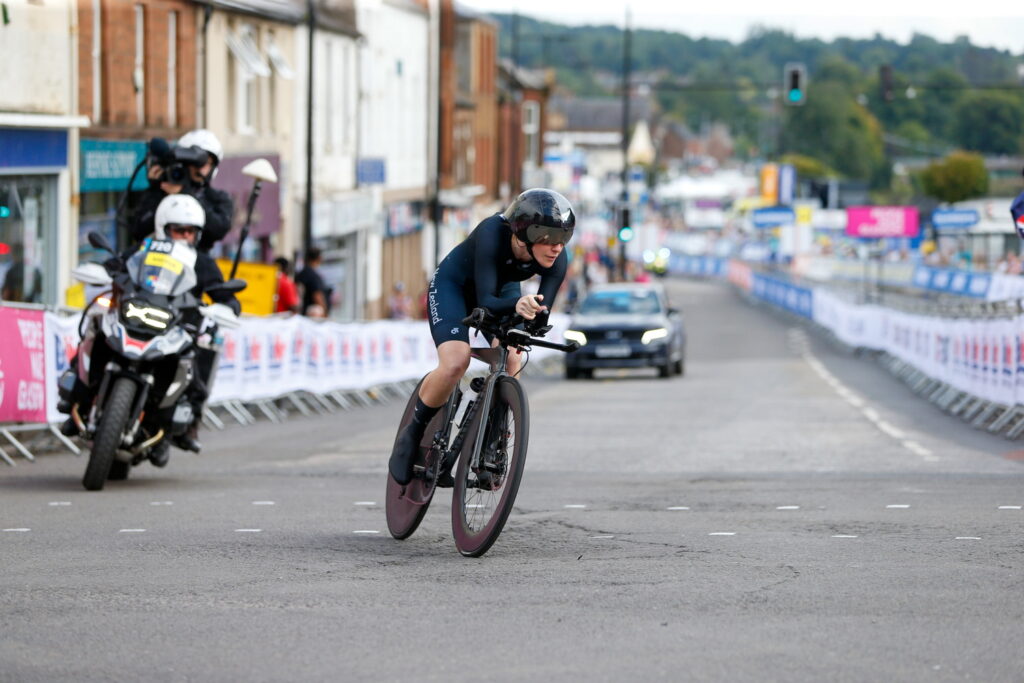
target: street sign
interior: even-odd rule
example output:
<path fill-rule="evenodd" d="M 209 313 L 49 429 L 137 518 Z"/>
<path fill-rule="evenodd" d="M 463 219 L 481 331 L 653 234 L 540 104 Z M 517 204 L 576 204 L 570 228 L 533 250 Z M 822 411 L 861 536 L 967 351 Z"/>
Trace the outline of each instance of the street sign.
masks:
<path fill-rule="evenodd" d="M 766 228 L 775 227 L 783 225 L 792 225 L 795 221 L 795 213 L 793 209 L 789 207 L 777 206 L 757 209 L 753 211 L 751 216 L 754 227 L 759 228 Z"/>
<path fill-rule="evenodd" d="M 980 219 L 978 211 L 974 209 L 936 209 L 932 215 L 932 222 L 936 229 L 953 228 L 969 228 L 978 223 Z"/>

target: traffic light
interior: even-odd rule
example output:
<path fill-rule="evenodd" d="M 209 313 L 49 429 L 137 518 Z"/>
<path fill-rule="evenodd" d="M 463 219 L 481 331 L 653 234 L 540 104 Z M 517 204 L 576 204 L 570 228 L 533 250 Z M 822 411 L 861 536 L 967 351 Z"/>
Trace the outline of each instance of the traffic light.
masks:
<path fill-rule="evenodd" d="M 0 205 L 0 218 L 6 218 L 10 217 L 11 211 L 9 207 L 4 205 Z"/>
<path fill-rule="evenodd" d="M 634 237 L 634 231 L 630 224 L 630 209 L 626 207 L 621 210 L 621 222 L 618 231 L 618 240 L 623 243 L 628 242 Z"/>
<path fill-rule="evenodd" d="M 879 82 L 881 99 L 885 102 L 891 102 L 894 97 L 893 91 L 894 87 L 893 80 L 893 70 L 891 65 L 885 64 L 879 67 Z"/>
<path fill-rule="evenodd" d="M 807 95 L 807 84 L 806 67 L 801 63 L 789 63 L 785 65 L 784 74 L 784 83 L 783 94 L 786 104 L 792 106 L 799 106 L 805 103 Z"/>

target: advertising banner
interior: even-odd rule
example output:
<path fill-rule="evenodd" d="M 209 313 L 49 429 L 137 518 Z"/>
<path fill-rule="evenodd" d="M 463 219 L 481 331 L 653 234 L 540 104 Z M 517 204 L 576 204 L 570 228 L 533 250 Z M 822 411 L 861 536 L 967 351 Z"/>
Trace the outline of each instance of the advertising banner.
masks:
<path fill-rule="evenodd" d="M 847 208 L 847 224 L 845 234 L 848 236 L 874 239 L 879 238 L 918 237 L 919 232 L 919 218 L 917 208 L 912 206 L 858 206 Z"/>
<path fill-rule="evenodd" d="M 44 321 L 44 311 L 0 307 L 0 337 L 3 341 L 0 351 L 0 422 L 44 422 L 46 418 L 46 363 Z"/>

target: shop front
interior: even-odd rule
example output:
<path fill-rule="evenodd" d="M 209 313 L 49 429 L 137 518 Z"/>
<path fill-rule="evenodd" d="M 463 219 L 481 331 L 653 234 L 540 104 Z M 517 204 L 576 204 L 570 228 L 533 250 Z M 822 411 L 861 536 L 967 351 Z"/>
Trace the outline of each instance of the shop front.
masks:
<path fill-rule="evenodd" d="M 131 192 L 143 191 L 148 187 L 145 168 L 139 168 L 147 153 L 146 142 L 133 140 L 106 140 L 82 138 L 80 142 L 80 213 L 78 235 L 78 252 L 79 262 L 96 260 L 100 255 L 88 242 L 87 237 L 90 232 L 99 232 L 112 244 L 121 247 L 128 246 L 129 236 L 119 232 L 117 222 L 117 208 L 131 180 Z M 137 167 L 138 172 L 132 181 L 133 173 Z"/>
<path fill-rule="evenodd" d="M 6 301 L 55 305 L 63 304 L 61 272 L 61 207 L 68 204 L 60 200 L 68 194 L 68 130 L 62 129 L 0 128 L 0 283 L 0 299 Z"/>
<path fill-rule="evenodd" d="M 371 191 L 357 191 L 329 200 L 314 201 L 312 209 L 312 228 L 313 246 L 322 251 L 322 262 L 319 271 L 325 283 L 331 290 L 329 298 L 331 305 L 330 317 L 339 320 L 356 320 L 364 317 L 366 298 L 366 260 L 364 256 L 368 250 L 368 236 L 377 233 L 379 220 L 373 195 Z"/>
<path fill-rule="evenodd" d="M 279 241 L 282 228 L 281 187 L 285 186 L 286 180 L 282 174 L 280 156 L 276 154 L 226 156 L 219 166 L 212 185 L 230 194 L 234 202 L 234 213 L 232 229 L 226 238 L 214 248 L 215 256 L 226 258 L 234 258 L 242 228 L 246 219 L 248 199 L 254 184 L 253 179 L 242 174 L 242 169 L 252 161 L 262 158 L 269 161 L 279 179 L 279 184 L 262 183 L 260 193 L 253 210 L 248 238 L 242 248 L 241 260 L 248 262 L 270 263 L 280 249 Z"/>
<path fill-rule="evenodd" d="M 381 279 L 383 298 L 380 310 L 376 312 L 379 317 L 400 317 L 403 313 L 392 309 L 388 302 L 395 296 L 399 301 L 403 297 L 410 297 L 415 304 L 421 300 L 427 288 L 430 274 L 425 271 L 423 253 L 423 235 L 425 204 L 421 201 L 402 201 L 385 205 L 384 235 L 381 252 Z M 419 317 L 419 306 L 414 304 L 410 312 L 413 317 Z"/>

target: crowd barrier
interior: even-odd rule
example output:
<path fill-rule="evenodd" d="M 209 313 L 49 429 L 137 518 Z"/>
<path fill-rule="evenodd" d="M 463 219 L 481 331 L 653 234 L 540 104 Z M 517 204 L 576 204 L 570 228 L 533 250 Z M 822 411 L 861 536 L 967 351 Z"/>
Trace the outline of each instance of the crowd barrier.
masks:
<path fill-rule="evenodd" d="M 996 309 L 991 303 L 963 309 L 960 315 L 923 314 L 903 311 L 875 304 L 858 304 L 823 286 L 806 286 L 793 283 L 785 277 L 756 272 L 746 263 L 732 261 L 714 272 L 722 273 L 732 284 L 751 298 L 771 305 L 812 322 L 847 347 L 876 352 L 887 369 L 942 409 L 992 433 L 1004 433 L 1009 438 L 1018 438 L 1024 431 L 1024 311 L 1015 303 Z"/>
<path fill-rule="evenodd" d="M 436 352 L 425 321 L 384 321 L 340 323 L 291 316 L 242 319 L 240 328 L 222 331 L 222 346 L 204 419 L 213 427 L 224 427 L 223 412 L 240 423 L 249 423 L 258 413 L 277 421 L 286 415 L 282 403 L 304 414 L 321 413 L 391 398 L 407 398 L 412 384 L 436 365 Z M 57 411 L 57 381 L 78 348 L 80 315 L 63 315 L 37 307 L 2 305 L 0 311 L 0 435 L 23 457 L 33 460 L 31 449 L 14 435 L 20 432 L 43 431 L 77 454 L 78 446 L 55 429 L 67 416 Z M 553 313 L 548 338 L 561 340 L 569 316 Z M 559 352 L 538 347 L 531 352 L 528 368 Z M 473 346 L 488 346 L 482 335 L 470 333 Z M 13 466 L 14 460 L 0 447 L 0 459 Z M 470 372 L 483 372 L 484 365 L 475 359 Z"/>

